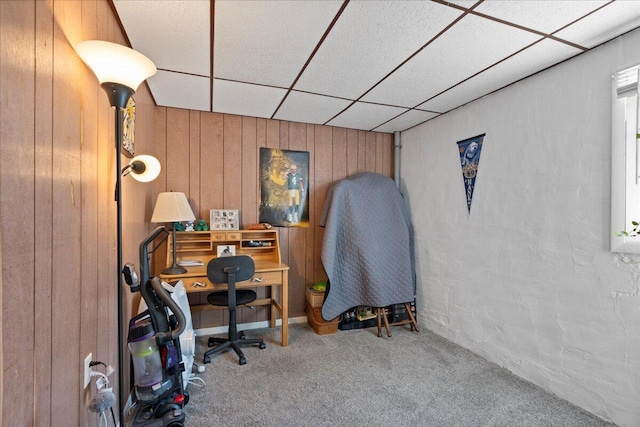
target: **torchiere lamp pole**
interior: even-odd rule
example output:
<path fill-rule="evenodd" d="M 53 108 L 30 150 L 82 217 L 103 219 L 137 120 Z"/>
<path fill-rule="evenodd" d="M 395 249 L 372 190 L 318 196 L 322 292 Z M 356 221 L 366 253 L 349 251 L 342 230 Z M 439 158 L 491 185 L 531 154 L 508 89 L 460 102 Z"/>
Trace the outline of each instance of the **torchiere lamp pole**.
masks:
<path fill-rule="evenodd" d="M 155 74 L 157 70 L 152 61 L 142 54 L 122 45 L 98 40 L 87 40 L 79 43 L 75 46 L 75 50 L 84 62 L 91 68 L 108 97 L 111 106 L 115 108 L 116 154 L 116 180 L 115 199 L 117 207 L 117 267 L 118 349 L 118 375 L 120 425 L 124 424 L 124 407 L 126 399 L 124 388 L 123 296 L 122 257 L 122 233 L 121 178 L 122 174 L 121 161 L 122 131 L 122 111 L 126 106 L 128 100 L 143 81 Z"/>

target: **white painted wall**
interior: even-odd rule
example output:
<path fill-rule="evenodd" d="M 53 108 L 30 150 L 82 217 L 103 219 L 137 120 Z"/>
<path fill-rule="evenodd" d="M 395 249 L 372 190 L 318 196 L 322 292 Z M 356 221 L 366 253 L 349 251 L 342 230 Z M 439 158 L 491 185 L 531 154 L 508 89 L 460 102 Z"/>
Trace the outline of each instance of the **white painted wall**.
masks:
<path fill-rule="evenodd" d="M 635 31 L 582 55 L 426 123 L 402 134 L 401 172 L 416 230 L 418 312 L 421 325 L 504 367 L 518 375 L 599 416 L 623 426 L 640 426 L 640 258 L 609 253 L 610 190 L 611 76 L 619 68 L 640 62 L 640 31 Z M 456 141 L 486 133 L 470 215 L 467 210 Z"/>

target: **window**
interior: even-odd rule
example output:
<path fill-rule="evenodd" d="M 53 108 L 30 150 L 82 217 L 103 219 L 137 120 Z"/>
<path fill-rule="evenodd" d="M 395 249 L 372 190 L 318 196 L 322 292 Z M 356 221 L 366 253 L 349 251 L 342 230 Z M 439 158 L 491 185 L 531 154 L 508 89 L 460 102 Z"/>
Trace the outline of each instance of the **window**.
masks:
<path fill-rule="evenodd" d="M 640 221 L 640 140 L 637 136 L 639 123 L 638 118 L 639 111 L 638 102 L 638 74 L 640 65 L 617 72 L 613 79 L 612 124 L 612 182 L 611 205 L 611 252 L 640 253 L 640 236 L 619 236 L 615 234 L 623 230 L 629 231 L 633 229 L 632 221 Z"/>

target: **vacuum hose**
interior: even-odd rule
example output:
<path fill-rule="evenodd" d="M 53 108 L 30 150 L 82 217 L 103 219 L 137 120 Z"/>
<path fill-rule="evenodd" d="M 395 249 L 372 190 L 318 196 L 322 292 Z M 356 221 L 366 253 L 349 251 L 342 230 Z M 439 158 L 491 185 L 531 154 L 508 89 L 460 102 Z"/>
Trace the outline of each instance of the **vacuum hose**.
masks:
<path fill-rule="evenodd" d="M 166 305 L 173 313 L 176 316 L 178 324 L 176 328 L 170 331 L 163 331 L 157 332 L 157 342 L 161 343 L 178 338 L 185 329 L 186 319 L 183 312 L 179 306 L 171 297 L 171 296 L 167 290 L 163 288 L 160 279 L 156 276 L 151 279 L 151 285 L 156 294 Z"/>

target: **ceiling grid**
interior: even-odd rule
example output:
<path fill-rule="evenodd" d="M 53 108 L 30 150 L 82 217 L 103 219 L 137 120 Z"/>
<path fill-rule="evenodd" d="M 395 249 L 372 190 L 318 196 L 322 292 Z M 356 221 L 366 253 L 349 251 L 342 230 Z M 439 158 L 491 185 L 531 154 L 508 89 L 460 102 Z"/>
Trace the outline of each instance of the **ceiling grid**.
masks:
<path fill-rule="evenodd" d="M 189 0 L 113 0 L 113 5 L 131 46 L 153 60 L 160 71 L 147 81 L 156 105 L 384 132 L 403 131 L 575 56 L 640 26 L 640 2 L 613 0 L 445 0 L 423 1 L 384 0 L 278 0 Z"/>

